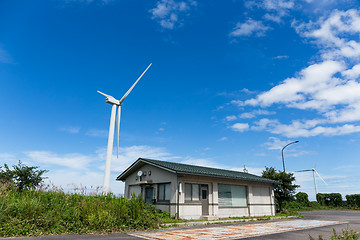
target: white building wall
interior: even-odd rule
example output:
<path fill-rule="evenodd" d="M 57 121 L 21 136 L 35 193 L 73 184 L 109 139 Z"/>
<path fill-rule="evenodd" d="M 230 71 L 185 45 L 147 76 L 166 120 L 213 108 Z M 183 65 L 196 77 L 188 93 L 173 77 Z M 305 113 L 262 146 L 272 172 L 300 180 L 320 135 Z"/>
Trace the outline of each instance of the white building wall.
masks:
<path fill-rule="evenodd" d="M 184 201 L 185 183 L 200 184 L 208 184 L 209 194 L 209 216 L 222 218 L 233 217 L 254 216 L 275 215 L 275 208 L 274 203 L 273 188 L 272 184 L 264 183 L 240 181 L 231 179 L 223 179 L 206 177 L 196 176 L 186 176 L 181 179 L 182 190 L 180 200 L 180 218 L 189 219 L 200 219 L 202 214 L 202 208 L 201 203 L 188 203 Z M 225 184 L 245 186 L 247 189 L 247 207 L 223 207 L 219 206 L 218 197 L 218 183 Z"/>
<path fill-rule="evenodd" d="M 141 187 L 138 185 L 132 185 L 128 187 L 128 194 L 129 198 L 133 195 L 137 196 L 141 194 Z"/>
<path fill-rule="evenodd" d="M 249 216 L 248 212 L 248 208 L 246 207 L 235 207 L 231 208 L 223 207 L 219 207 L 218 216 L 220 218 L 237 217 Z"/>
<path fill-rule="evenodd" d="M 208 190 L 209 216 L 223 218 L 231 217 L 254 216 L 275 215 L 275 209 L 273 189 L 272 184 L 265 183 L 249 182 L 239 180 L 215 178 L 209 177 L 190 175 L 182 176 L 178 178 L 176 174 L 168 171 L 148 164 L 145 164 L 128 176 L 125 182 L 125 197 L 130 197 L 132 192 L 137 195 L 142 193 L 144 196 L 145 186 L 150 186 L 154 188 L 154 198 L 157 199 L 157 187 L 159 183 L 170 183 L 170 202 L 158 202 L 154 204 L 156 208 L 170 213 L 171 216 L 175 216 L 179 210 L 179 217 L 185 219 L 200 219 L 202 216 L 202 206 L 200 202 L 185 202 L 185 183 L 200 184 L 208 184 Z M 248 203 L 246 207 L 223 207 L 219 206 L 218 195 L 218 183 L 246 186 L 247 190 L 247 201 Z M 136 180 L 136 173 L 140 170 L 148 175 L 141 180 L 143 181 Z M 178 184 L 178 179 L 180 182 L 180 188 L 179 195 L 177 190 Z M 152 175 L 147 174 L 150 170 Z M 179 207 L 177 203 L 179 197 Z"/>
<path fill-rule="evenodd" d="M 258 216 L 271 215 L 275 215 L 275 213 L 273 201 L 273 189 L 272 185 L 253 185 L 248 188 L 249 190 L 249 198 L 248 203 L 250 212 L 250 216 Z"/>
<path fill-rule="evenodd" d="M 176 212 L 176 207 L 170 207 L 170 205 L 175 205 L 177 198 L 177 178 L 176 174 L 168 171 L 148 164 L 145 164 L 139 168 L 134 172 L 127 177 L 125 183 L 125 197 L 129 198 L 131 197 L 131 193 L 135 193 L 135 195 L 139 195 L 141 193 L 144 197 L 145 193 L 145 186 L 153 187 L 153 199 L 158 199 L 158 183 L 170 183 L 170 202 L 158 202 L 158 201 L 154 204 L 155 208 L 164 211 L 169 212 L 171 216 L 175 216 Z M 141 170 L 144 174 L 146 171 L 146 176 L 142 176 L 141 182 L 137 174 Z M 151 175 L 148 174 L 151 172 Z M 138 180 L 135 179 L 138 177 Z"/>

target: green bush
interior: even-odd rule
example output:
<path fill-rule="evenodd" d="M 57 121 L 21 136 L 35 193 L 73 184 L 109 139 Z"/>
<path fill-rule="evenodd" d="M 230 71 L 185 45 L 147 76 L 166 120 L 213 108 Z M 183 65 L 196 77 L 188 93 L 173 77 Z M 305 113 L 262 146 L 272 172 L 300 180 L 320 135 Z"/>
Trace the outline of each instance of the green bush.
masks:
<path fill-rule="evenodd" d="M 303 192 L 298 192 L 295 196 L 296 202 L 298 202 L 301 206 L 308 207 L 310 206 L 310 202 L 308 198 L 308 194 Z"/>
<path fill-rule="evenodd" d="M 7 164 L 4 164 L 4 171 L 0 165 L 0 180 L 3 182 L 8 182 L 11 186 L 15 187 L 18 191 L 22 191 L 26 189 L 33 189 L 40 186 L 44 179 L 46 178 L 42 176 L 48 171 L 46 170 L 39 170 L 38 167 L 30 167 L 25 165 L 19 160 L 18 164 L 13 166 L 13 169 L 10 169 Z"/>
<path fill-rule="evenodd" d="M 358 240 L 360 236 L 360 233 L 352 229 L 347 226 L 346 228 L 342 230 L 342 234 L 338 233 L 337 233 L 335 229 L 333 229 L 333 234 L 330 238 L 330 240 Z"/>
<path fill-rule="evenodd" d="M 161 223 L 170 216 L 160 212 L 152 206 L 146 204 L 141 196 L 135 197 L 128 199 L 111 195 L 104 196 L 100 195 L 94 196 L 89 196 L 77 194 L 68 194 L 58 191 L 25 190 L 20 192 L 6 186 L 6 184 L 0 184 L 0 236 L 4 237 L 13 236 L 35 235 L 69 233 L 107 232 L 120 231 L 132 229 L 145 229 L 158 228 Z"/>
<path fill-rule="evenodd" d="M 342 197 L 340 193 L 334 193 L 326 194 L 318 193 L 316 196 L 317 201 L 320 205 L 325 206 L 329 206 L 338 207 L 342 206 L 343 202 L 342 201 Z"/>
<path fill-rule="evenodd" d="M 360 207 L 360 194 L 354 194 L 350 195 L 346 195 L 346 204 L 351 207 Z"/>
<path fill-rule="evenodd" d="M 339 233 L 333 228 L 333 235 L 328 239 L 331 240 L 358 240 L 360 237 L 360 233 L 352 229 L 348 226 L 344 229 L 343 229 L 341 234 Z M 318 240 L 323 240 L 323 238 L 320 234 L 318 237 Z M 312 240 L 317 240 L 311 236 L 309 236 L 309 239 Z"/>

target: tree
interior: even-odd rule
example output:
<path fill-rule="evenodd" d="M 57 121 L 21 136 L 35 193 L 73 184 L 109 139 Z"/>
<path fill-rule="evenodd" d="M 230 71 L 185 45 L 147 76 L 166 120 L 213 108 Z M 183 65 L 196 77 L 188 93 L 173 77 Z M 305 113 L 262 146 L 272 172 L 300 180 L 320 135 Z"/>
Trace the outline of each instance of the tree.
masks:
<path fill-rule="evenodd" d="M 274 191 L 275 198 L 279 208 L 279 211 L 282 211 L 285 202 L 294 200 L 294 197 L 295 189 L 299 187 L 299 185 L 292 184 L 295 180 L 294 174 L 276 170 L 272 167 L 268 168 L 269 167 L 265 167 L 266 169 L 262 174 L 263 177 L 274 180 L 278 181 L 282 184 L 275 184 Z"/>
<path fill-rule="evenodd" d="M 18 164 L 17 165 L 13 165 L 13 169 L 10 169 L 7 164 L 4 164 L 4 171 L 0 166 L 0 179 L 13 183 L 17 187 L 18 191 L 22 191 L 26 189 L 32 189 L 38 187 L 40 184 L 45 178 L 43 174 L 49 171 L 45 170 L 38 170 L 38 167 L 30 167 L 25 165 L 19 160 Z"/>

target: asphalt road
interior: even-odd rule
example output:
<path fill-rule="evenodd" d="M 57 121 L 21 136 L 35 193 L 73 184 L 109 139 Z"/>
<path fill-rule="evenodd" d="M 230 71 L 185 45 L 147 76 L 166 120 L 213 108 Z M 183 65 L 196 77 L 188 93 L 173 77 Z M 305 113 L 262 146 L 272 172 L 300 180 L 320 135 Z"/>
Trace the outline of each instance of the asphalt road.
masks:
<path fill-rule="evenodd" d="M 314 228 L 285 232 L 254 237 L 246 238 L 241 239 L 262 240 L 276 240 L 283 239 L 300 240 L 309 239 L 309 235 L 313 236 L 316 240 L 319 235 L 325 238 L 331 237 L 334 228 L 338 231 L 340 231 L 348 226 L 360 232 L 360 211 L 314 211 L 310 212 L 301 212 L 305 216 L 304 220 L 322 220 L 337 221 L 345 222 L 347 223 Z M 11 238 L 10 239 L 25 240 L 71 240 L 76 239 L 83 240 L 113 240 L 117 239 L 124 240 L 136 240 L 143 239 L 121 233 L 113 233 L 115 234 L 97 235 L 55 235 L 51 236 L 31 237 Z M 185 227 L 186 229 L 193 228 L 204 228 L 218 226 L 222 225 L 210 225 L 206 226 Z M 260 223 L 258 222 L 254 222 L 252 223 L 233 223 L 233 225 L 240 224 L 247 224 Z M 1 239 L 6 239 L 8 240 L 9 238 L 0 238 Z M 231 225 L 230 223 L 225 225 Z"/>
<path fill-rule="evenodd" d="M 323 220 L 336 221 L 347 222 L 347 223 L 314 228 L 281 233 L 248 238 L 245 239 L 258 240 L 274 240 L 283 239 L 300 240 L 309 239 L 309 234 L 317 240 L 320 234 L 323 238 L 329 238 L 333 233 L 333 229 L 339 232 L 340 231 L 348 226 L 353 229 L 360 232 L 360 211 L 335 211 L 325 210 L 327 211 L 322 211 L 300 212 L 304 215 L 304 219 L 315 220 Z"/>

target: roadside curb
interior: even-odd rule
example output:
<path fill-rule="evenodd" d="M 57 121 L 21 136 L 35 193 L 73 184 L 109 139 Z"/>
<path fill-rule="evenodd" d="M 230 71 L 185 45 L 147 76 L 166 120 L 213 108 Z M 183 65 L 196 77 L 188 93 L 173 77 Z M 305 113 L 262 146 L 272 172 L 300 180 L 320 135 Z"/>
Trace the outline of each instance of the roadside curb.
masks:
<path fill-rule="evenodd" d="M 296 216 L 283 216 L 281 217 L 272 217 L 268 218 L 264 217 L 257 217 L 246 219 L 236 219 L 212 220 L 206 221 L 190 222 L 170 223 L 162 224 L 161 227 L 162 228 L 176 227 L 189 226 L 207 225 L 214 224 L 220 224 L 229 223 L 244 222 L 263 221 L 268 221 L 284 219 L 288 219 L 299 218 Z"/>

